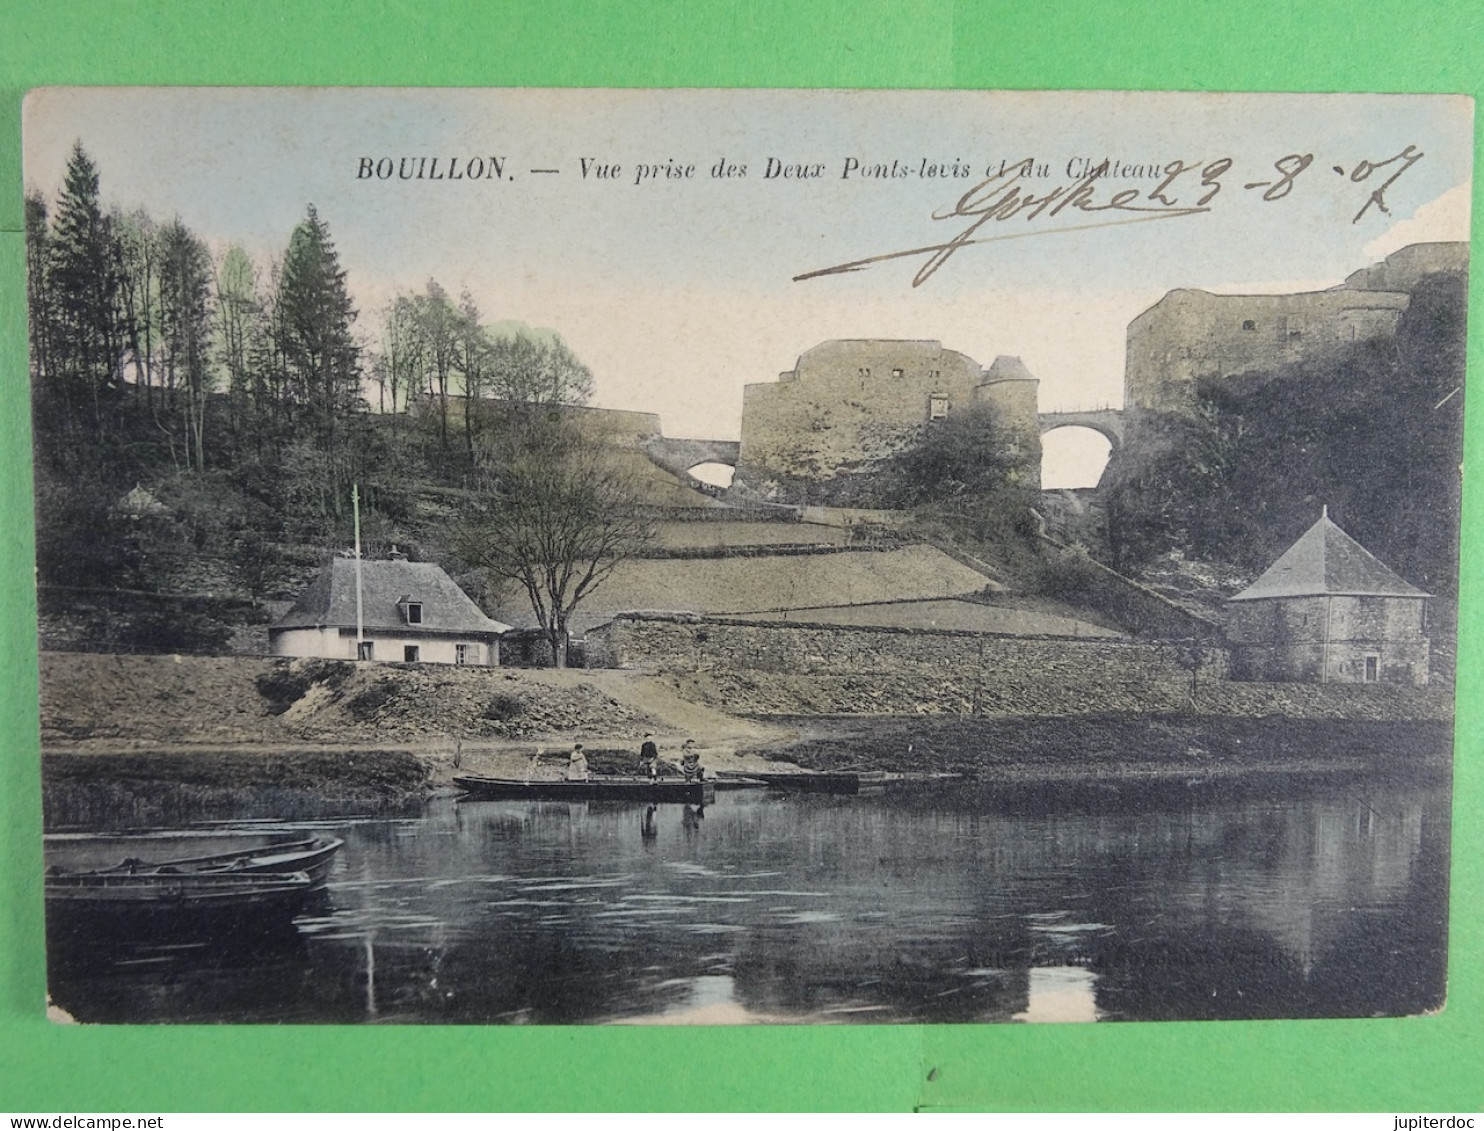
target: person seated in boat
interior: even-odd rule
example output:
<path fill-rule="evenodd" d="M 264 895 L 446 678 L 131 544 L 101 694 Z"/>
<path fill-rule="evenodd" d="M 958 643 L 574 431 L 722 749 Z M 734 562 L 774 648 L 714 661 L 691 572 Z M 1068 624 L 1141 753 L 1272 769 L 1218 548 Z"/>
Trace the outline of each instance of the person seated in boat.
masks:
<path fill-rule="evenodd" d="M 587 760 L 581 743 L 576 743 L 573 748 L 566 771 L 566 781 L 588 781 L 590 776 Z"/>
<path fill-rule="evenodd" d="M 704 771 L 700 764 L 700 756 L 695 747 L 694 740 L 687 739 L 684 745 L 681 763 L 681 767 L 686 783 L 703 780 Z"/>
<path fill-rule="evenodd" d="M 655 780 L 658 776 L 659 751 L 651 733 L 645 733 L 639 756 L 641 772 L 651 780 Z"/>

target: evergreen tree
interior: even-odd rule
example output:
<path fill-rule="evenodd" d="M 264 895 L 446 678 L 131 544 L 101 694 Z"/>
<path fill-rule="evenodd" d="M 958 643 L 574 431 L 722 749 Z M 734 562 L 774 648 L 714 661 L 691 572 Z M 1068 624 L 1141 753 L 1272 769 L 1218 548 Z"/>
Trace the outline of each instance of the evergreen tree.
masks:
<path fill-rule="evenodd" d="M 90 158 L 77 142 L 70 158 L 48 245 L 46 269 L 52 327 L 45 382 L 38 390 L 39 408 L 49 409 L 61 433 L 82 432 L 101 442 L 107 430 L 105 405 L 121 390 L 125 329 L 121 300 L 122 263 L 118 243 L 99 202 L 99 175 Z"/>
<path fill-rule="evenodd" d="M 50 376 L 55 330 L 54 304 L 49 267 L 50 252 L 49 215 L 45 199 L 39 193 L 27 193 L 25 199 L 26 262 L 28 287 L 28 306 L 32 380 L 39 387 Z"/>
<path fill-rule="evenodd" d="M 326 454 L 334 456 L 339 444 L 338 425 L 343 417 L 361 408 L 359 351 L 350 329 L 357 316 L 328 228 L 311 204 L 304 219 L 293 232 L 280 276 L 276 327 L 286 369 L 288 398 L 303 409 L 317 446 Z"/>

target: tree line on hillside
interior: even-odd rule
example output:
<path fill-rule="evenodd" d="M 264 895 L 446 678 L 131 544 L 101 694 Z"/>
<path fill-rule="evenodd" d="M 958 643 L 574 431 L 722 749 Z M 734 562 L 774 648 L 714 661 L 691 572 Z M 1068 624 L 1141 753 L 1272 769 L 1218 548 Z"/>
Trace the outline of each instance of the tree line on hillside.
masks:
<path fill-rule="evenodd" d="M 432 412 L 442 455 L 460 445 L 470 463 L 490 454 L 479 449 L 482 415 L 466 406 L 485 400 L 552 405 L 584 405 L 592 395 L 592 373 L 559 338 L 491 334 L 473 295 L 464 290 L 456 303 L 435 279 L 421 293 L 397 295 L 371 335 L 356 333 L 357 312 L 327 224 L 311 203 L 282 253 L 262 265 L 236 244 L 214 257 L 204 240 L 177 218 L 161 223 L 143 209 L 103 208 L 98 170 L 79 143 L 74 149 L 54 208 L 39 191 L 26 195 L 26 223 L 31 365 L 39 437 L 49 458 L 69 469 L 90 461 L 129 461 L 125 448 L 139 446 L 139 431 L 164 449 L 171 468 L 189 472 L 233 466 L 250 453 L 280 456 L 297 444 L 323 456 L 330 479 L 325 502 L 338 514 L 346 470 L 357 470 L 353 449 L 369 442 L 353 421 L 369 412 L 400 413 L 419 403 Z M 457 441 L 449 425 L 452 416 L 462 417 Z"/>
<path fill-rule="evenodd" d="M 578 437 L 565 410 L 590 400 L 593 375 L 560 339 L 491 333 L 472 293 L 453 299 L 437 281 L 390 301 L 374 331 L 364 332 L 328 225 L 311 203 L 280 254 L 263 264 L 235 244 L 217 254 L 178 217 L 163 223 L 141 208 L 104 207 L 97 167 L 78 143 L 54 202 L 28 191 L 25 212 L 32 385 L 37 475 L 39 576 L 43 586 L 161 592 L 227 587 L 259 598 L 288 577 L 282 546 L 298 542 L 328 549 L 345 541 L 351 485 L 359 483 L 372 520 L 392 529 L 414 518 L 409 483 L 460 488 L 467 496 L 445 548 L 526 590 L 541 623 L 565 640 L 565 618 L 638 534 L 628 483 L 595 467 L 603 445 Z M 166 495 L 173 521 L 119 510 L 119 496 L 140 484 Z M 536 531 L 524 499 L 540 483 L 547 529 Z M 225 563 L 226 577 L 209 576 L 208 559 Z M 480 545 L 496 536 L 508 544 L 499 554 Z"/>

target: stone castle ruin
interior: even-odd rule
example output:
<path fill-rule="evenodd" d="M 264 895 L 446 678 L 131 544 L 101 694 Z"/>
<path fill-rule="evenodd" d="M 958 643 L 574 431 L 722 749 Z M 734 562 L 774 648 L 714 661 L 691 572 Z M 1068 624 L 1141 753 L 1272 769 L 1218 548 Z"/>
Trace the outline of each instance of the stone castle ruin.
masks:
<path fill-rule="evenodd" d="M 825 484 L 842 476 L 868 472 L 921 438 L 928 425 L 979 404 L 991 407 L 1008 434 L 1038 435 L 1037 380 L 1016 357 L 1000 356 L 987 370 L 965 354 L 944 348 L 939 340 L 831 340 L 806 351 L 777 381 L 746 385 L 736 482 L 742 489 L 767 498 L 784 498 L 792 484 Z"/>
<path fill-rule="evenodd" d="M 1425 276 L 1443 272 L 1466 273 L 1469 247 L 1463 243 L 1423 243 L 1402 248 L 1379 263 L 1355 272 L 1338 286 L 1322 291 L 1291 294 L 1227 295 L 1192 289 L 1174 290 L 1136 318 L 1128 329 L 1125 381 L 1125 408 L 1175 412 L 1187 406 L 1197 381 L 1275 371 L 1286 366 L 1332 359 L 1356 343 L 1391 338 L 1411 301 L 1411 293 Z"/>

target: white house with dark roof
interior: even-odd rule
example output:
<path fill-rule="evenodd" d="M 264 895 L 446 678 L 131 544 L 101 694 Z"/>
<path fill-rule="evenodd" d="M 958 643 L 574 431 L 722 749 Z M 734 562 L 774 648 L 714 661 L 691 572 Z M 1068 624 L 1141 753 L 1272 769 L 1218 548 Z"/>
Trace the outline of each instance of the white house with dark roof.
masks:
<path fill-rule="evenodd" d="M 486 616 L 439 565 L 398 559 L 361 561 L 362 643 L 357 648 L 356 560 L 337 556 L 320 573 L 296 603 L 269 630 L 271 652 L 282 656 L 495 666 L 499 661 L 498 638 L 511 627 Z"/>
<path fill-rule="evenodd" d="M 1403 580 L 1329 519 L 1326 508 L 1319 520 L 1246 589 L 1231 598 L 1227 605 L 1226 628 L 1233 678 L 1277 681 L 1426 684 L 1429 676 L 1429 641 L 1425 634 L 1427 594 Z"/>

